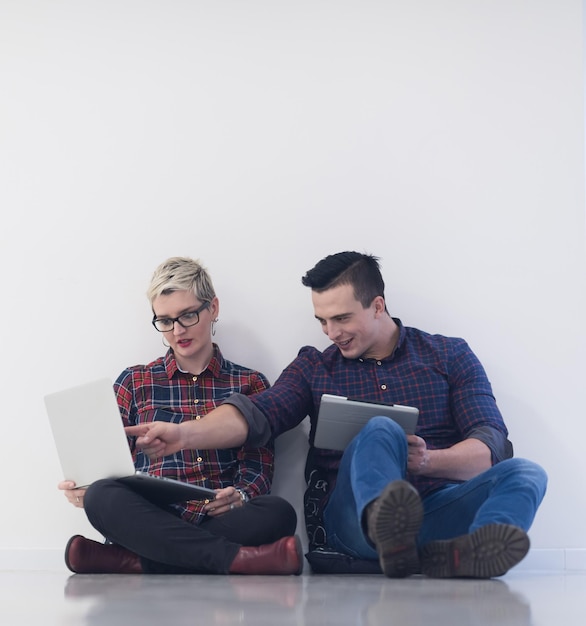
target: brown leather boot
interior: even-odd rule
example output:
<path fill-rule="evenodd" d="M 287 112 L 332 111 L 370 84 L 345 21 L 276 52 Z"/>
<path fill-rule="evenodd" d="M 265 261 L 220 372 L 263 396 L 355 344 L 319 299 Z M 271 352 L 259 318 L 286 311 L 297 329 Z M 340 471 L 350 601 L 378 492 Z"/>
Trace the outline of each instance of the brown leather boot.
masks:
<path fill-rule="evenodd" d="M 281 539 L 274 543 L 255 547 L 241 547 L 230 567 L 229 574 L 269 575 L 300 575 L 303 568 L 303 557 L 300 539 L 296 536 L 290 536 Z"/>
<path fill-rule="evenodd" d="M 406 577 L 420 572 L 420 566 L 417 542 L 417 538 L 423 518 L 423 506 L 417 490 L 409 483 L 403 480 L 397 480 L 388 484 L 378 498 L 366 508 L 366 515 L 368 536 L 375 545 L 379 556 L 379 561 L 384 574 L 389 577 Z"/>
<path fill-rule="evenodd" d="M 79 535 L 75 535 L 69 540 L 65 549 L 65 562 L 68 568 L 73 572 L 81 574 L 138 574 L 143 573 L 140 557 L 134 553 L 120 546 L 112 544 L 103 544 L 83 537 Z"/>

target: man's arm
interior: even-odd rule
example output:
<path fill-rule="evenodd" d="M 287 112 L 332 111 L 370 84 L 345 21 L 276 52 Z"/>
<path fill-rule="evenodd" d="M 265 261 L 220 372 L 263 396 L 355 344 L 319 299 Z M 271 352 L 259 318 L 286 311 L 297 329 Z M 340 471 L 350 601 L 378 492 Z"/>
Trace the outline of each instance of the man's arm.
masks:
<path fill-rule="evenodd" d="M 463 339 L 450 340 L 451 350 L 451 357 L 445 365 L 445 371 L 449 373 L 449 410 L 463 439 L 445 448 L 428 449 L 425 439 L 414 436 L 408 436 L 409 451 L 408 468 L 412 474 L 434 478 L 442 478 L 450 480 L 468 480 L 489 469 L 493 464 L 512 456 L 512 446 L 507 437 L 507 430 L 493 395 L 491 386 L 484 369 L 478 358 Z"/>
<path fill-rule="evenodd" d="M 239 447 L 243 445 L 247 439 L 249 427 L 243 415 L 234 405 L 224 404 L 209 413 L 203 418 L 179 424 L 159 421 L 124 428 L 127 435 L 137 437 L 135 444 L 151 457 L 160 457 L 175 453 L 183 449 L 217 449 Z"/>
<path fill-rule="evenodd" d="M 413 435 L 408 435 L 408 471 L 415 475 L 453 480 L 468 480 L 488 469 L 492 466 L 491 451 L 487 445 L 478 439 L 469 438 L 445 449 L 429 450 L 423 438 Z"/>

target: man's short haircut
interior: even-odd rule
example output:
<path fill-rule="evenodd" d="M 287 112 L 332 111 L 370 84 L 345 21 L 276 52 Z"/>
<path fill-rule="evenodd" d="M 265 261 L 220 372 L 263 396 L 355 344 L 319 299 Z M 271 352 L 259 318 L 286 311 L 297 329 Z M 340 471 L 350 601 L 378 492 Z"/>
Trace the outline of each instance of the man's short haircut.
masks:
<path fill-rule="evenodd" d="M 302 277 L 302 284 L 319 293 L 341 285 L 350 284 L 353 288 L 355 297 L 361 304 L 365 308 L 369 307 L 375 297 L 380 296 L 384 298 L 385 285 L 380 270 L 378 257 L 368 254 L 350 251 L 329 255 L 320 261 Z"/>
<path fill-rule="evenodd" d="M 198 300 L 211 302 L 216 295 L 215 290 L 207 269 L 197 260 L 186 257 L 171 257 L 159 265 L 152 277 L 150 285 L 147 291 L 147 296 L 152 305 L 155 299 L 162 295 L 168 295 L 173 292 L 183 290 L 192 291 Z"/>

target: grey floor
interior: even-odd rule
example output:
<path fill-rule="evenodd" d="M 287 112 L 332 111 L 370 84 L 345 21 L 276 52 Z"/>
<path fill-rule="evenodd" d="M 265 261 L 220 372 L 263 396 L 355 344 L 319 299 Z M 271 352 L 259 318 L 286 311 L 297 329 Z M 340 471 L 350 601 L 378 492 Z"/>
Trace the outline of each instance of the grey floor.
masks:
<path fill-rule="evenodd" d="M 255 626 L 324 625 L 405 626 L 484 625 L 515 626 L 583 626 L 586 622 L 586 572 L 560 573 L 513 571 L 504 577 L 492 580 L 434 580 L 418 577 L 401 580 L 393 580 L 378 576 L 317 576 L 308 574 L 298 577 L 175 576 L 72 575 L 66 572 L 0 572 L 0 625 L 7 626 L 38 623 L 44 626 L 114 626 L 121 625 L 162 626 L 250 624 Z"/>

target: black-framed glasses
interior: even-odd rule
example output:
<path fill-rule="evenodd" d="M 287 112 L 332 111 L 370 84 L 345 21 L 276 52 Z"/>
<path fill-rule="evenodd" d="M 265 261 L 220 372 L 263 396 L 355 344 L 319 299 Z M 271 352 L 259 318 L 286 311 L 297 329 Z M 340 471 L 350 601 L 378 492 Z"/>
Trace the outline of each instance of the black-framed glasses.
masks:
<path fill-rule="evenodd" d="M 157 318 L 156 314 L 151 321 L 156 330 L 160 332 L 173 331 L 175 322 L 179 323 L 182 327 L 187 328 L 196 325 L 200 321 L 199 314 L 210 306 L 210 302 L 205 301 L 197 310 L 186 312 L 177 317 L 173 318 L 166 317 L 162 318 Z"/>

